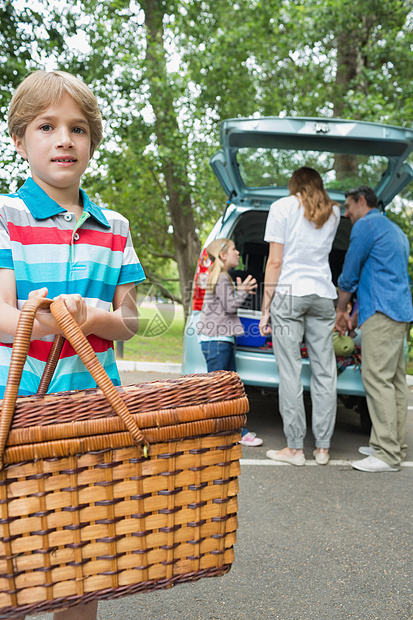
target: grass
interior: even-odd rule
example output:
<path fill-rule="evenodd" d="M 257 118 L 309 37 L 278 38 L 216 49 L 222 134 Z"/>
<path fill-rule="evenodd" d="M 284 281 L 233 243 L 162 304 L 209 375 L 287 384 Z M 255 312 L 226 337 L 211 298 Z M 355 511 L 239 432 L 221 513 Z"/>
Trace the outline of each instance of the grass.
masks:
<path fill-rule="evenodd" d="M 171 304 L 158 304 L 143 302 L 139 307 L 139 318 L 140 322 L 138 334 L 129 340 L 123 343 L 123 360 L 181 363 L 182 356 L 184 317 L 182 306 Z M 121 355 L 117 354 L 118 360 Z"/>

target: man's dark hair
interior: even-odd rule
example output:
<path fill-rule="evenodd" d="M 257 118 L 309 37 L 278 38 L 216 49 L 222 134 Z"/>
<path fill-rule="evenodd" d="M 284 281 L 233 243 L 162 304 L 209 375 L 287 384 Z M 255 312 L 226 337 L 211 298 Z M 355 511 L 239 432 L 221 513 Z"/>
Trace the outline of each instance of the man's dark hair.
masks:
<path fill-rule="evenodd" d="M 377 196 L 374 190 L 367 186 L 360 186 L 349 190 L 345 192 L 345 197 L 351 196 L 357 202 L 361 196 L 365 197 L 367 204 L 369 208 L 377 208 L 378 204 Z"/>

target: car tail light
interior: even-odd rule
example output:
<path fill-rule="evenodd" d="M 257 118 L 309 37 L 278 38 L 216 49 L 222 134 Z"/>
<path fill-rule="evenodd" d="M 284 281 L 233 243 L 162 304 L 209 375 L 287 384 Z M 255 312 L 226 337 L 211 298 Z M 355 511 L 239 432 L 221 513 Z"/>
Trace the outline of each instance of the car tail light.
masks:
<path fill-rule="evenodd" d="M 209 269 L 212 263 L 208 256 L 206 249 L 204 249 L 201 253 L 199 258 L 197 267 L 194 278 L 194 285 L 192 305 L 192 310 L 202 310 L 203 302 L 209 274 Z"/>

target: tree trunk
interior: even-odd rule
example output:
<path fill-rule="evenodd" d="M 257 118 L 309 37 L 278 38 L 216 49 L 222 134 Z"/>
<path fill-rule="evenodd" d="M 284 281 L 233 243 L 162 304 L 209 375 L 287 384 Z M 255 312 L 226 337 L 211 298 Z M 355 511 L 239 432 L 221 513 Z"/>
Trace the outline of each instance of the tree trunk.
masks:
<path fill-rule="evenodd" d="M 345 97 L 349 89 L 351 81 L 360 73 L 362 66 L 361 56 L 357 44 L 350 35 L 346 33 L 337 36 L 337 67 L 335 83 L 336 85 L 336 96 L 334 104 L 334 116 L 338 118 L 342 118 L 346 106 Z M 358 169 L 357 158 L 352 155 L 346 154 L 336 154 L 334 157 L 334 166 L 337 180 L 344 180 L 350 177 L 357 177 L 358 173 Z"/>
<path fill-rule="evenodd" d="M 150 90 L 150 100 L 155 118 L 155 129 L 158 150 L 167 191 L 168 209 L 170 215 L 174 242 L 175 254 L 179 272 L 180 283 L 185 315 L 188 315 L 194 273 L 201 247 L 196 230 L 194 214 L 192 208 L 187 169 L 187 155 L 184 138 L 180 132 L 166 66 L 165 51 L 163 41 L 163 24 L 164 12 L 162 0 L 145 0 L 140 3 L 145 13 L 146 37 L 146 75 Z"/>

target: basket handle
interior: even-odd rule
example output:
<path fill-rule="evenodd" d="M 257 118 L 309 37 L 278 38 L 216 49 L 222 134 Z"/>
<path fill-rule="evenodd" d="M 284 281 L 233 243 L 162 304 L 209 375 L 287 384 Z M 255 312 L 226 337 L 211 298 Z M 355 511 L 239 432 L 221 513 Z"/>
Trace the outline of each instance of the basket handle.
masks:
<path fill-rule="evenodd" d="M 2 466 L 4 451 L 13 417 L 24 365 L 27 357 L 36 312 L 40 308 L 49 308 L 63 332 L 65 336 L 81 359 L 113 408 L 135 440 L 137 444 L 144 444 L 144 455 L 148 445 L 121 397 L 99 361 L 91 345 L 72 316 L 67 309 L 64 302 L 60 300 L 53 301 L 42 297 L 35 296 L 28 299 L 22 308 L 14 341 L 9 372 L 0 419 L 0 467 Z"/>
<path fill-rule="evenodd" d="M 40 396 L 44 396 L 46 394 L 58 362 L 65 341 L 64 337 L 60 335 L 56 335 L 49 353 L 46 363 L 45 368 L 42 375 L 36 395 Z"/>

